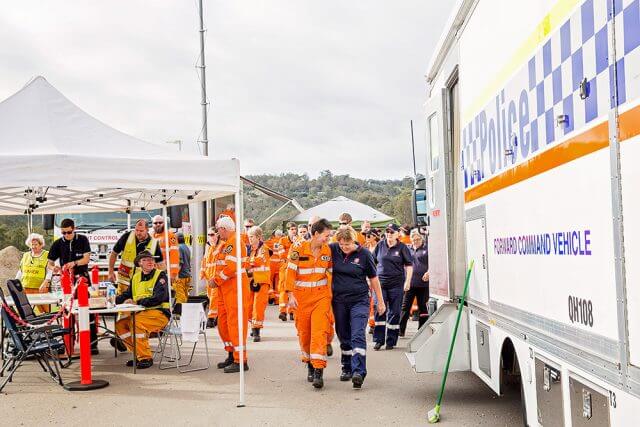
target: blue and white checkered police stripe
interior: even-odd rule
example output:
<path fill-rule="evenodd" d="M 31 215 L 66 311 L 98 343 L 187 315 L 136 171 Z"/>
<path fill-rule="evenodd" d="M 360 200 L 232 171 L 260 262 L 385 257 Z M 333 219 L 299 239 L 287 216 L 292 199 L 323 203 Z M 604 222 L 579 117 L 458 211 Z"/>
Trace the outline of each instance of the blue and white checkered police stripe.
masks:
<path fill-rule="evenodd" d="M 516 79 L 508 82 L 497 95 L 495 105 L 517 99 L 517 95 L 521 89 L 528 91 L 528 122 L 531 134 L 531 152 L 559 140 L 565 135 L 605 115 L 613 105 L 613 67 L 610 63 L 608 23 L 613 17 L 615 9 L 617 72 L 617 95 L 619 105 L 640 97 L 640 84 L 629 84 L 628 79 L 640 72 L 640 0 L 585 0 L 567 20 L 553 33 L 515 76 L 523 72 L 529 87 L 520 88 Z M 495 155 L 482 150 L 480 141 L 490 130 L 488 120 L 495 101 L 490 101 L 488 106 L 463 128 L 462 155 L 465 188 L 487 178 L 512 164 L 497 156 L 495 171 L 487 171 L 486 159 L 488 153 L 495 160 Z M 503 131 L 501 140 L 495 145 L 499 150 L 508 148 L 510 136 Z M 584 78 L 587 82 L 587 95 L 585 99 L 580 98 L 580 85 Z M 500 138 L 499 117 L 495 117 L 496 123 L 496 138 Z M 563 114 L 568 120 L 559 126 L 557 118 Z M 491 148 L 484 138 L 485 150 Z"/>

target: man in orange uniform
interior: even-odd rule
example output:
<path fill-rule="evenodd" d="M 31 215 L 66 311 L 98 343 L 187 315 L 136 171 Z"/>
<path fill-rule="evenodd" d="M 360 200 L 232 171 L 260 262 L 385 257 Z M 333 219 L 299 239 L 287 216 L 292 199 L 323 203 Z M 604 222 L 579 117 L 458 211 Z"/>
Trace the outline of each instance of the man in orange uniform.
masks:
<path fill-rule="evenodd" d="M 278 229 L 274 231 L 273 236 L 265 242 L 265 244 L 269 250 L 270 258 L 270 278 L 269 301 L 278 304 L 279 296 L 278 286 L 279 282 L 279 271 L 283 260 L 280 254 L 280 248 L 279 241 L 282 236 L 282 231 Z"/>
<path fill-rule="evenodd" d="M 152 224 L 154 232 L 152 237 L 158 240 L 158 245 L 162 251 L 163 259 L 166 260 L 167 272 L 171 280 L 172 286 L 175 291 L 175 279 L 177 278 L 180 268 L 180 258 L 178 241 L 176 236 L 172 231 L 168 230 L 167 231 L 169 242 L 169 255 L 167 258 L 166 250 L 167 246 L 165 238 L 165 228 L 164 217 L 160 215 L 155 215 L 152 220 Z M 185 291 L 182 289 L 175 292 L 177 293 Z M 186 293 L 188 294 L 188 288 Z"/>
<path fill-rule="evenodd" d="M 297 307 L 296 324 L 302 356 L 302 361 L 308 365 L 307 381 L 312 382 L 315 388 L 323 388 L 323 370 L 327 364 L 327 357 L 326 353 L 329 327 L 329 318 L 331 310 L 331 280 L 332 264 L 331 251 L 327 243 L 331 229 L 330 223 L 325 219 L 319 219 L 311 228 L 312 240 L 295 243 L 289 252 L 285 280 L 285 289 L 288 295 L 290 305 Z"/>
<path fill-rule="evenodd" d="M 283 321 L 287 321 L 287 312 L 289 312 L 290 320 L 294 320 L 295 312 L 295 308 L 288 305 L 288 296 L 285 290 L 285 283 L 286 261 L 281 264 L 279 275 L 279 286 L 278 288 L 280 293 L 279 300 L 279 319 Z M 287 236 L 282 237 L 279 242 L 280 250 L 279 254 L 282 259 L 286 258 L 292 245 L 293 245 L 297 238 L 297 225 L 293 222 L 289 222 L 287 225 Z"/>
<path fill-rule="evenodd" d="M 204 257 L 201 262 L 200 279 L 206 280 L 207 285 L 207 293 L 209 300 L 209 305 L 207 327 L 212 328 L 217 326 L 218 315 L 217 300 L 218 288 L 214 284 L 213 280 L 215 272 L 215 265 L 217 253 L 217 248 L 218 236 L 214 227 L 210 227 L 207 233 L 207 246 Z"/>
<path fill-rule="evenodd" d="M 246 247 L 242 245 L 237 249 L 235 231 L 236 227 L 235 222 L 229 217 L 222 217 L 217 221 L 216 226 L 220 239 L 215 260 L 214 284 L 218 287 L 218 331 L 228 353 L 228 358 L 216 365 L 220 369 L 224 369 L 224 373 L 233 373 L 240 372 L 240 355 L 237 348 L 241 345 L 246 350 L 243 352 L 244 370 L 248 370 L 246 347 L 246 326 L 248 322 L 248 310 L 250 294 L 248 277 L 246 273 Z M 241 274 L 242 280 L 242 305 L 241 310 L 243 326 L 242 342 L 240 342 L 239 335 L 237 296 L 237 274 Z M 242 261 L 242 270 L 237 272 L 237 260 L 240 256 Z"/>
<path fill-rule="evenodd" d="M 247 247 L 248 261 L 248 274 L 251 281 L 250 283 L 251 293 L 250 304 L 248 312 L 251 317 L 252 331 L 251 335 L 254 342 L 261 342 L 260 331 L 263 327 L 265 312 L 268 300 L 270 273 L 270 261 L 268 248 L 264 245 L 262 229 L 258 226 L 253 226 L 247 232 L 249 243 Z"/>

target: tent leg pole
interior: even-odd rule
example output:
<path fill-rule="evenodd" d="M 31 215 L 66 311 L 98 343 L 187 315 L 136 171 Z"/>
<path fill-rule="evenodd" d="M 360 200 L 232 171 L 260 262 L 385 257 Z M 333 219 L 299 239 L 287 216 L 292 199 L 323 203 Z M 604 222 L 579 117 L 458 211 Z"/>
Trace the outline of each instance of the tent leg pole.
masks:
<path fill-rule="evenodd" d="M 167 275 L 167 282 L 169 298 L 169 306 L 170 314 L 173 315 L 173 304 L 172 291 L 171 272 L 170 253 L 169 238 L 169 232 L 170 220 L 167 214 L 167 209 L 165 204 L 162 209 L 165 224 L 164 228 L 165 250 L 165 263 Z"/>
<path fill-rule="evenodd" d="M 240 227 L 240 222 L 243 216 L 240 195 L 240 189 L 235 193 L 236 219 L 235 241 L 237 262 L 236 269 L 237 303 L 238 333 L 240 368 L 239 401 L 237 407 L 245 407 L 245 386 L 244 363 L 245 348 L 243 339 L 245 326 L 243 317 L 244 309 L 243 305 L 242 264 L 242 257 Z"/>

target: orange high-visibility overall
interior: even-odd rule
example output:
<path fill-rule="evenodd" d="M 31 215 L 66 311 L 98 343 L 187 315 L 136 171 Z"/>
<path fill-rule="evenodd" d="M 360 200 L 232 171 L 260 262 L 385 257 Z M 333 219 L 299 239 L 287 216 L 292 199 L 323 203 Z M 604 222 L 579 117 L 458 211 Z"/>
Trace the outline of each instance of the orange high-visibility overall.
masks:
<path fill-rule="evenodd" d="M 328 245 L 322 245 L 317 258 L 312 254 L 310 241 L 303 241 L 293 245 L 288 255 L 285 283 L 285 289 L 292 292 L 298 303 L 295 320 L 303 362 L 311 362 L 314 368 L 325 368 L 327 363 L 326 347 L 329 335 L 331 310 L 331 277 L 332 267 L 331 252 Z"/>
<path fill-rule="evenodd" d="M 282 262 L 280 267 L 279 276 L 278 288 L 279 294 L 279 313 L 295 313 L 295 309 L 288 306 L 288 297 L 285 290 L 285 276 L 287 264 L 286 262 Z M 286 261 L 289 251 L 293 243 L 289 236 L 283 236 L 279 242 L 280 252 L 279 250 L 279 255 L 282 259 Z"/>
<path fill-rule="evenodd" d="M 206 249 L 205 254 L 201 262 L 200 279 L 205 279 L 208 283 L 213 280 L 215 273 L 215 265 L 217 253 L 215 246 L 208 245 Z M 209 309 L 207 315 L 208 318 L 212 318 L 214 319 L 218 317 L 217 300 L 218 288 L 213 286 L 207 286 L 207 293 L 209 300 Z"/>
<path fill-rule="evenodd" d="M 166 249 L 165 234 L 164 232 L 151 236 L 158 240 L 158 244 L 161 248 L 163 259 L 166 263 L 167 273 L 170 277 L 173 285 L 174 278 L 177 278 L 180 268 L 180 259 L 179 248 L 177 238 L 173 232 L 168 231 L 169 247 L 169 258 L 166 254 Z"/>
<path fill-rule="evenodd" d="M 247 325 L 249 300 L 251 296 L 248 277 L 246 273 L 246 247 L 242 246 L 239 251 L 235 249 L 235 233 L 226 241 L 218 245 L 218 252 L 215 258 L 215 272 L 213 280 L 218 287 L 218 330 L 227 352 L 232 352 L 236 363 L 240 362 L 239 353 L 236 349 L 241 345 L 245 347 L 244 358 L 245 362 L 247 358 L 246 347 L 246 336 L 247 328 L 243 327 L 242 345 L 240 343 L 238 325 L 237 286 L 236 274 L 242 274 L 242 290 L 243 294 L 242 315 L 243 325 Z M 242 271 L 237 272 L 237 256 L 242 258 Z"/>
<path fill-rule="evenodd" d="M 251 292 L 250 302 L 248 312 L 251 318 L 252 328 L 263 328 L 266 307 L 268 302 L 270 283 L 270 259 L 268 249 L 263 243 L 257 250 L 251 250 L 248 257 L 248 272 L 250 273 L 252 281 L 260 286 L 259 292 Z"/>
<path fill-rule="evenodd" d="M 270 252 L 270 281 L 269 300 L 273 300 L 278 305 L 279 293 L 278 287 L 279 281 L 279 271 L 281 266 L 282 260 L 280 253 L 279 238 L 274 237 L 265 241 L 265 244 L 268 248 Z"/>

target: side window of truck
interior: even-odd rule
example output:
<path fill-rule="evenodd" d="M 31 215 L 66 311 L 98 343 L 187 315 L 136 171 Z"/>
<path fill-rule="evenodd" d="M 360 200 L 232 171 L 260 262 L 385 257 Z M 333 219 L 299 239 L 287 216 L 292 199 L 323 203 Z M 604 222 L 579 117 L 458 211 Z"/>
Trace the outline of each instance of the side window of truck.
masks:
<path fill-rule="evenodd" d="M 435 112 L 429 116 L 427 121 L 428 125 L 429 150 L 430 154 L 430 169 L 432 173 L 438 170 L 439 166 L 440 149 L 439 140 L 439 131 L 438 126 L 437 113 Z"/>

